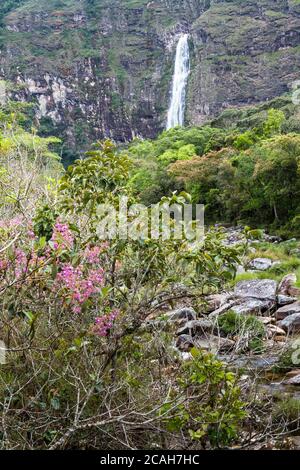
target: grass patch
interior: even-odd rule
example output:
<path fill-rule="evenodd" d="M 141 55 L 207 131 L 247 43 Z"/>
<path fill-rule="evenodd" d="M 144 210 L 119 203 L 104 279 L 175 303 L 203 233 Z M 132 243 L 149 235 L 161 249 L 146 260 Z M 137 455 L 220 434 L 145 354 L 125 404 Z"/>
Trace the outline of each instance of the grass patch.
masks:
<path fill-rule="evenodd" d="M 278 402 L 275 407 L 273 413 L 273 418 L 275 422 L 283 423 L 285 429 L 294 430 L 298 428 L 300 423 L 300 400 L 290 397 L 292 398 L 285 397 L 285 399 Z"/>
<path fill-rule="evenodd" d="M 268 258 L 275 262 L 279 261 L 281 263 L 273 266 L 268 270 L 264 271 L 257 271 L 253 272 L 247 271 L 236 276 L 235 282 L 252 280 L 257 279 L 272 279 L 278 282 L 287 274 L 291 273 L 295 273 L 297 277 L 297 281 L 296 286 L 300 287 L 300 257 L 292 253 L 299 248 L 299 241 L 292 241 L 290 242 L 283 242 L 279 244 L 263 243 L 259 243 L 255 245 L 256 250 L 255 253 L 250 253 L 247 258 L 250 261 L 257 258 Z"/>
<path fill-rule="evenodd" d="M 265 328 L 262 322 L 256 317 L 251 315 L 245 316 L 236 313 L 231 310 L 220 316 L 218 320 L 218 325 L 221 331 L 227 335 L 232 337 L 237 335 L 241 337 L 249 337 L 248 345 L 249 349 L 254 352 L 258 353 L 262 352 L 263 348 L 263 340 L 265 336 Z"/>

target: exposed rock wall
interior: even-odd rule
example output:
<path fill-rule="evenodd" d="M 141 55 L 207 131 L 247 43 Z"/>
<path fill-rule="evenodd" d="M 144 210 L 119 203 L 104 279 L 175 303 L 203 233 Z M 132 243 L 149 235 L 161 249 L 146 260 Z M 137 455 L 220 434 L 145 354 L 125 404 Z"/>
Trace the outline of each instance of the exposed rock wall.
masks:
<path fill-rule="evenodd" d="M 107 136 L 119 141 L 128 140 L 135 136 L 152 137 L 165 127 L 171 82 L 173 62 L 177 38 L 180 31 L 189 31 L 192 56 L 192 69 L 188 87 L 187 122 L 195 124 L 201 123 L 228 107 L 256 103 L 279 95 L 288 90 L 290 84 L 300 76 L 300 4 L 298 0 L 210 0 L 88 0 L 55 1 L 51 0 L 23 0 L 18 8 L 12 10 L 4 16 L 1 37 L 0 71 L 2 76 L 18 83 L 17 98 L 36 102 L 36 117 L 45 132 L 62 134 L 73 147 L 83 148 L 93 140 Z"/>

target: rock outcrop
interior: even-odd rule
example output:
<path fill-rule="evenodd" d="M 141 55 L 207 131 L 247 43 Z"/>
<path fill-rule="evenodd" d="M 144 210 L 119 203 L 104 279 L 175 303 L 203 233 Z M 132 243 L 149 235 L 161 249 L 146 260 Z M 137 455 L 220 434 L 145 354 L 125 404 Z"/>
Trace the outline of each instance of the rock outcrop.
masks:
<path fill-rule="evenodd" d="M 298 78 L 300 63 L 299 47 L 300 41 L 300 3 L 292 0 L 244 0 L 242 9 L 240 0 L 160 0 L 150 1 L 96 0 L 89 2 L 74 0 L 58 3 L 53 0 L 18 0 L 2 11 L 0 75 L 19 85 L 15 98 L 35 102 L 36 118 L 45 134 L 56 133 L 64 137 L 73 148 L 85 149 L 90 142 L 100 138 L 108 137 L 120 141 L 131 140 L 134 136 L 153 137 L 165 127 L 169 101 L 176 43 L 181 32 L 190 33 L 191 71 L 188 86 L 186 121 L 191 124 L 200 124 L 213 118 L 226 108 L 259 103 L 285 93 Z"/>

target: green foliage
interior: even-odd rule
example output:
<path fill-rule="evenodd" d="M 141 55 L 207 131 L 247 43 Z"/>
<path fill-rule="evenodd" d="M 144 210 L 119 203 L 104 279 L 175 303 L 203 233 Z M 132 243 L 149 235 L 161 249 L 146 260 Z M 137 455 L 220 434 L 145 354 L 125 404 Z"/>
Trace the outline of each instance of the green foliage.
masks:
<path fill-rule="evenodd" d="M 234 147 L 239 150 L 246 150 L 256 143 L 257 137 L 252 131 L 247 131 L 243 133 L 239 135 L 238 135 L 234 141 Z"/>
<path fill-rule="evenodd" d="M 58 217 L 58 213 L 56 212 L 54 208 L 46 204 L 38 208 L 37 209 L 33 222 L 34 222 L 34 232 L 39 238 L 45 237 L 46 241 L 49 241 L 53 233 L 53 228 L 56 221 Z"/>
<path fill-rule="evenodd" d="M 204 447 L 207 441 L 214 447 L 220 447 L 228 445 L 238 436 L 239 427 L 243 420 L 247 415 L 235 374 L 227 370 L 225 365 L 212 355 L 205 352 L 194 349 L 192 351 L 193 359 L 186 364 L 182 376 L 179 380 L 179 386 L 189 399 L 180 403 L 175 409 L 174 417 L 167 419 L 167 430 L 187 430 L 193 440 L 200 440 Z M 171 408 L 171 405 L 167 404 L 160 411 L 165 412 L 167 408 Z"/>
<path fill-rule="evenodd" d="M 280 399 L 275 405 L 274 409 L 272 413 L 274 421 L 278 424 L 279 422 L 283 426 L 285 430 L 290 431 L 294 430 L 298 430 L 300 422 L 300 403 L 298 399 L 292 397 L 288 397 L 284 399 Z"/>
<path fill-rule="evenodd" d="M 268 117 L 263 126 L 264 136 L 268 138 L 274 136 L 272 135 L 280 134 L 282 127 L 283 124 L 285 120 L 285 114 L 280 110 L 270 109 L 268 112 Z"/>
<path fill-rule="evenodd" d="M 209 221 L 227 222 L 240 221 L 257 226 L 262 223 L 265 228 L 268 224 L 271 229 L 286 228 L 298 235 L 299 225 L 297 217 L 300 204 L 299 175 L 300 142 L 298 134 L 288 134 L 286 135 L 276 135 L 270 138 L 257 141 L 246 150 L 235 150 L 228 148 L 218 152 L 212 152 L 201 158 L 195 158 L 186 162 L 176 162 L 168 169 L 172 176 L 185 183 L 186 187 L 190 188 L 195 200 L 206 205 L 206 216 Z M 237 138 L 235 147 L 242 147 Z"/>
<path fill-rule="evenodd" d="M 257 127 L 249 128 L 242 132 L 236 127 L 226 130 L 206 126 L 195 128 L 178 128 L 163 132 L 158 138 L 152 141 L 135 141 L 127 148 L 127 153 L 135 162 L 129 183 L 130 188 L 145 204 L 156 203 L 163 194 L 169 194 L 176 190 L 187 190 L 192 196 L 193 202 L 205 204 L 206 222 L 225 222 L 234 223 L 238 221 L 245 224 L 267 227 L 272 231 L 276 231 L 285 237 L 300 234 L 299 214 L 300 208 L 299 172 L 300 146 L 299 133 L 284 134 L 284 129 L 288 129 L 286 122 L 287 111 L 283 112 L 288 103 L 283 99 L 272 102 L 275 107 L 261 107 L 264 118 Z M 247 110 L 250 115 L 255 111 Z"/>
<path fill-rule="evenodd" d="M 131 173 L 130 186 L 133 190 L 141 199 L 143 203 L 148 204 L 156 203 L 164 195 L 170 195 L 173 191 L 183 189 L 182 183 L 175 181 L 174 177 L 168 172 L 169 165 L 178 161 L 182 162 L 191 160 L 198 155 L 200 156 L 209 151 L 221 149 L 228 141 L 229 137 L 226 132 L 220 129 L 214 129 L 207 126 L 196 128 L 177 128 L 164 131 L 156 140 L 150 141 L 142 141 L 136 140 L 132 142 L 126 152 L 133 160 L 135 164 Z"/>
<path fill-rule="evenodd" d="M 123 155 L 117 155 L 115 146 L 109 141 L 94 144 L 94 149 L 86 153 L 86 158 L 82 160 L 77 160 L 73 165 L 69 166 L 61 181 L 59 190 L 61 195 L 61 206 L 63 210 L 70 212 L 75 211 L 79 213 L 85 211 L 86 213 L 95 215 L 95 211 L 98 204 L 105 203 L 110 203 L 117 200 L 118 192 L 122 189 L 125 194 L 125 186 L 127 182 L 129 169 L 129 160 Z"/>
<path fill-rule="evenodd" d="M 3 20 L 4 16 L 14 9 L 17 8 L 26 2 L 28 0 L 3 0 L 1 1 L 0 10 L 0 24 L 2 25 Z"/>
<path fill-rule="evenodd" d="M 251 315 L 247 316 L 235 313 L 234 311 L 229 311 L 222 315 L 218 319 L 218 325 L 221 331 L 227 335 L 234 336 L 241 336 L 241 338 L 246 337 L 248 340 L 248 347 L 252 350 L 258 353 L 261 352 L 263 345 L 263 340 L 265 337 L 265 328 L 262 322 L 256 317 Z"/>

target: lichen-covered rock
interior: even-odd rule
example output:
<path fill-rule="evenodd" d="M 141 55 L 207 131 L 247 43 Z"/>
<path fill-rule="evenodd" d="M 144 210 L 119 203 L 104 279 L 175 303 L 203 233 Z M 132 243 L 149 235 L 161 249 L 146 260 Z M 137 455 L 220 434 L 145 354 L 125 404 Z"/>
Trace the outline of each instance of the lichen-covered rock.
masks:
<path fill-rule="evenodd" d="M 282 320 L 278 322 L 278 326 L 284 330 L 289 333 L 295 333 L 300 331 L 300 313 L 295 313 L 293 314 L 288 316 Z"/>
<path fill-rule="evenodd" d="M 204 337 L 195 337 L 193 341 L 195 346 L 200 349 L 204 349 L 214 353 L 221 352 L 219 353 L 231 351 L 233 350 L 235 346 L 235 342 L 227 338 L 224 338 L 212 335 L 208 335 Z"/>
<path fill-rule="evenodd" d="M 300 374 L 298 375 L 297 375 L 283 382 L 286 384 L 289 385 L 293 385 L 300 386 Z"/>
<path fill-rule="evenodd" d="M 181 308 L 167 313 L 168 320 L 175 321 L 187 320 L 186 321 L 196 320 L 197 316 L 197 315 L 194 309 L 189 307 L 190 308 Z"/>
<path fill-rule="evenodd" d="M 193 338 L 189 335 L 185 334 L 179 335 L 176 341 L 176 347 L 181 351 L 187 352 L 188 351 L 194 346 Z"/>
<path fill-rule="evenodd" d="M 210 333 L 212 332 L 214 327 L 213 322 L 207 319 L 203 319 L 199 320 L 195 320 L 187 322 L 186 324 L 177 331 L 177 334 L 180 335 L 188 334 L 191 336 L 202 335 L 208 332 Z"/>
<path fill-rule="evenodd" d="M 206 297 L 205 301 L 206 301 L 205 310 L 208 314 L 218 309 L 222 306 L 225 305 L 228 300 L 232 295 L 232 293 L 221 293 L 219 294 L 213 294 L 207 297 Z"/>
<path fill-rule="evenodd" d="M 290 273 L 283 277 L 283 278 L 279 284 L 278 289 L 278 294 L 285 295 L 291 295 L 290 293 L 291 289 L 297 281 L 297 277 L 294 273 Z"/>
<path fill-rule="evenodd" d="M 235 313 L 246 315 L 254 314 L 256 315 L 260 315 L 264 313 L 267 315 L 272 308 L 274 304 L 275 303 L 271 300 L 262 300 L 250 298 L 246 298 L 248 299 L 245 299 L 240 303 L 236 305 L 231 308 Z"/>
<path fill-rule="evenodd" d="M 268 325 L 267 330 L 268 339 L 269 338 L 271 338 L 275 336 L 286 336 L 286 332 L 283 329 L 276 325 Z"/>
<path fill-rule="evenodd" d="M 249 262 L 248 267 L 253 270 L 265 271 L 271 268 L 273 263 L 271 259 L 265 258 L 255 258 Z"/>
<path fill-rule="evenodd" d="M 262 280 L 256 279 L 258 280 L 240 281 L 236 286 L 234 292 L 235 296 L 239 298 L 248 298 L 264 300 L 270 300 L 275 302 L 276 298 L 277 283 L 273 280 L 263 279 Z"/>
<path fill-rule="evenodd" d="M 298 301 L 291 304 L 286 305 L 278 309 L 275 314 L 277 320 L 282 320 L 287 317 L 296 313 L 299 313 L 300 315 L 300 302 Z"/>
<path fill-rule="evenodd" d="M 292 304 L 298 300 L 296 299 L 298 298 L 285 295 L 280 295 L 280 293 L 277 297 L 277 302 L 279 306 L 285 306 L 291 304 Z"/>

